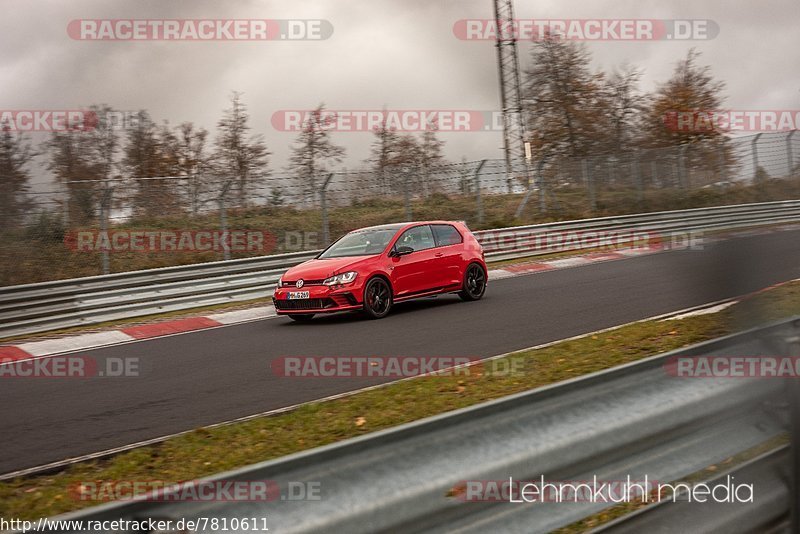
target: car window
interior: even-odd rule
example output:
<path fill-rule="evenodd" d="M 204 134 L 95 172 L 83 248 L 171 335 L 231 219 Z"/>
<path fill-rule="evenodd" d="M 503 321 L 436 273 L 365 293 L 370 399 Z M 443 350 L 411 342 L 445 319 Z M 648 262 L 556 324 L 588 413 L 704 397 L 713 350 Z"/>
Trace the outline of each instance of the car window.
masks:
<path fill-rule="evenodd" d="M 349 233 L 344 236 L 319 256 L 320 259 L 380 254 L 391 240 L 393 236 L 397 234 L 397 228 L 374 228 L 359 230 Z"/>
<path fill-rule="evenodd" d="M 459 232 L 452 225 L 444 224 L 440 224 L 438 225 L 432 225 L 433 234 L 434 234 L 437 246 L 446 246 L 462 243 L 462 238 Z"/>
<path fill-rule="evenodd" d="M 434 238 L 430 227 L 427 225 L 411 228 L 403 233 L 396 243 L 396 247 L 404 246 L 409 247 L 416 251 L 428 249 L 436 247 L 435 246 Z"/>

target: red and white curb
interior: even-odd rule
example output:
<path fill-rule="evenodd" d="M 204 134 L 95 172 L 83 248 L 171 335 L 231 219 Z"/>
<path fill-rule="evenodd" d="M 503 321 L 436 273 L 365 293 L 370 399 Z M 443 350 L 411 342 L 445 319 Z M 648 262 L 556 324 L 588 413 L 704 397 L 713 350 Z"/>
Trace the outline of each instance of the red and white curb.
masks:
<path fill-rule="evenodd" d="M 497 269 L 489 271 L 489 281 L 534 273 L 577 267 L 601 262 L 612 261 L 659 252 L 662 250 L 656 249 L 631 249 L 615 252 L 605 253 L 601 252 L 539 262 L 523 263 L 510 265 L 501 269 Z"/>
<path fill-rule="evenodd" d="M 276 316 L 273 306 L 264 306 L 255 308 L 212 314 L 208 316 L 184 318 L 122 328 L 118 330 L 96 332 L 45 340 L 27 342 L 14 345 L 0 346 L 0 364 L 15 361 L 67 352 L 90 349 L 140 340 L 165 336 L 257 320 Z"/>

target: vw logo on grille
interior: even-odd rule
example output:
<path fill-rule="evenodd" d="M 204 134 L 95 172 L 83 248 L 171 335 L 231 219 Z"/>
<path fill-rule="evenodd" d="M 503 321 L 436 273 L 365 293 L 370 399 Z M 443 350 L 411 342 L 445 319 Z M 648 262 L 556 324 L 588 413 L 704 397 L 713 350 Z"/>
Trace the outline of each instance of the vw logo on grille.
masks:
<path fill-rule="evenodd" d="M 297 288 L 302 288 L 304 284 L 304 280 L 303 279 L 299 279 L 295 284 Z"/>

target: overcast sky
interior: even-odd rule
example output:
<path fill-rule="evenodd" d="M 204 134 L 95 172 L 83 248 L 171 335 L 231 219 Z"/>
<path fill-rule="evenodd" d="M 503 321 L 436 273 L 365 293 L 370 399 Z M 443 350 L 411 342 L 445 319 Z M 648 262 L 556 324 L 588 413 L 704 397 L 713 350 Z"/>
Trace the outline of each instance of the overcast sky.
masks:
<path fill-rule="evenodd" d="M 191 121 L 212 131 L 233 90 L 240 91 L 250 111 L 254 131 L 262 133 L 272 153 L 272 170 L 283 170 L 294 134 L 273 130 L 269 119 L 278 110 L 312 108 L 323 101 L 330 109 L 437 109 L 494 110 L 499 108 L 496 54 L 492 41 L 462 41 L 453 36 L 453 22 L 463 18 L 492 18 L 492 0 L 234 0 L 220 1 L 113 0 L 2 0 L 0 31 L 0 109 L 79 109 L 98 102 L 123 110 L 147 109 L 156 121 Z M 800 4 L 797 0 L 618 0 L 517 0 L 517 18 L 585 18 L 710 19 L 719 24 L 720 35 L 708 41 L 589 42 L 596 68 L 609 69 L 626 61 L 644 69 L 643 89 L 650 90 L 668 78 L 676 62 L 693 46 L 702 52 L 701 62 L 712 66 L 715 77 L 726 82 L 727 107 L 738 109 L 800 109 L 800 49 L 799 40 Z M 83 18 L 114 19 L 202 18 L 325 19 L 333 25 L 334 35 L 323 41 L 213 42 L 112 42 L 71 40 L 66 31 L 69 21 Z M 446 156 L 452 160 L 502 157 L 500 133 L 443 133 Z M 357 168 L 368 155 L 372 136 L 368 133 L 335 133 L 335 141 L 347 148 L 346 167 Z M 527 58 L 528 45 L 521 43 L 521 57 Z"/>

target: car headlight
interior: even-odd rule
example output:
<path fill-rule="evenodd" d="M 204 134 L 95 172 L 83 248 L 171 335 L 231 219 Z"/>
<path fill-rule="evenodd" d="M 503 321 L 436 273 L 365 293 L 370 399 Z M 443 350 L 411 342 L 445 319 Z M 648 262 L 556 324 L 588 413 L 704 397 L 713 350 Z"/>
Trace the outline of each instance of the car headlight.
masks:
<path fill-rule="evenodd" d="M 353 271 L 350 271 L 333 276 L 326 279 L 323 282 L 324 285 L 329 286 L 350 283 L 354 281 L 357 275 L 357 273 Z"/>

